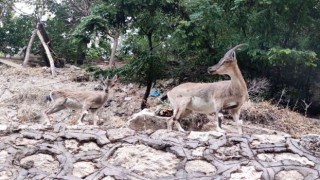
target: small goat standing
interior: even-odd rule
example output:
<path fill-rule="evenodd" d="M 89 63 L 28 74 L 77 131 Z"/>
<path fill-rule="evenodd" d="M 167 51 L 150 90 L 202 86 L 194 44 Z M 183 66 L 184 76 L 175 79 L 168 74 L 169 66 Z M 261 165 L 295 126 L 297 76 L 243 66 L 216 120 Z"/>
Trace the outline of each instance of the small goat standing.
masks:
<path fill-rule="evenodd" d="M 216 65 L 208 68 L 208 73 L 212 74 L 229 75 L 232 80 L 209 83 L 185 83 L 178 86 L 169 91 L 167 94 L 169 100 L 174 109 L 173 116 L 168 120 L 167 125 L 169 130 L 171 130 L 174 122 L 179 131 L 184 131 L 178 120 L 188 115 L 193 111 L 199 113 L 206 114 L 208 118 L 216 120 L 217 124 L 217 130 L 221 132 L 226 132 L 221 129 L 221 122 L 218 115 L 222 110 L 229 110 L 238 127 L 238 132 L 242 135 L 242 122 L 239 118 L 240 114 L 240 109 L 244 102 L 248 100 L 249 98 L 247 87 L 239 68 L 237 64 L 236 55 L 235 51 L 245 44 L 241 44 L 231 48 Z"/>
<path fill-rule="evenodd" d="M 48 115 L 49 115 L 67 108 L 76 110 L 77 109 L 82 109 L 81 115 L 77 122 L 79 125 L 83 125 L 82 119 L 87 115 L 90 109 L 94 116 L 94 125 L 97 125 L 98 117 L 96 113 L 105 103 L 107 101 L 110 89 L 114 86 L 118 79 L 117 75 L 110 79 L 109 80 L 108 76 L 106 80 L 102 80 L 101 82 L 103 86 L 103 91 L 78 91 L 64 90 L 50 91 L 49 99 L 53 101 L 53 105 L 45 111 L 46 119 L 46 124 L 50 124 Z"/>

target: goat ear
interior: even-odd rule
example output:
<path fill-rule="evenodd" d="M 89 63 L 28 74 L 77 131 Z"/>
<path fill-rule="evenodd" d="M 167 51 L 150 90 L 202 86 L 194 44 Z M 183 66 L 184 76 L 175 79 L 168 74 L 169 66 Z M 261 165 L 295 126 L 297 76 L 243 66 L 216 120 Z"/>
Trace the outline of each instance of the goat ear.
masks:
<path fill-rule="evenodd" d="M 235 51 L 231 53 L 231 58 L 234 62 L 236 59 L 236 52 Z"/>

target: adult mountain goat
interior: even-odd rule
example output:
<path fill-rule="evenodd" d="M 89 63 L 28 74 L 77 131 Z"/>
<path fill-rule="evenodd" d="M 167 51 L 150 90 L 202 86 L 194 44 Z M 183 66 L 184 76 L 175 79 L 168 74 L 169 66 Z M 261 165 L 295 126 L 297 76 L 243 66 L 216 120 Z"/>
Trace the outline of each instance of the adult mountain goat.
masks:
<path fill-rule="evenodd" d="M 185 83 L 178 86 L 169 91 L 167 94 L 169 100 L 174 109 L 173 116 L 167 121 L 167 128 L 171 131 L 174 123 L 179 131 L 184 131 L 178 120 L 186 116 L 192 112 L 206 114 L 208 118 L 216 120 L 217 124 L 217 130 L 221 132 L 226 132 L 221 127 L 221 120 L 219 120 L 218 114 L 223 110 L 229 110 L 237 125 L 238 131 L 242 135 L 242 120 L 239 120 L 241 106 L 249 99 L 247 87 L 237 63 L 235 50 L 245 45 L 241 44 L 230 49 L 216 65 L 208 68 L 208 73 L 212 74 L 227 75 L 232 79 L 225 81 L 220 81 L 212 83 Z"/>

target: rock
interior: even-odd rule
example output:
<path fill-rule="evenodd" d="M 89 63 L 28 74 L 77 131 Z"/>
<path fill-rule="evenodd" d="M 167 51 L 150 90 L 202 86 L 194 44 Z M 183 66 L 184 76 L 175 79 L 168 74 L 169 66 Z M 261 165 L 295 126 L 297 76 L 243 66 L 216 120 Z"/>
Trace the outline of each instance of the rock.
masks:
<path fill-rule="evenodd" d="M 190 175 L 192 175 L 197 172 L 200 172 L 207 176 L 215 174 L 217 170 L 216 167 L 209 163 L 205 161 L 201 160 L 196 160 L 192 161 L 188 161 L 186 164 L 185 169 L 189 174 Z"/>
<path fill-rule="evenodd" d="M 307 166 L 311 166 L 314 167 L 315 165 L 315 163 L 311 161 L 304 157 L 299 156 L 298 154 L 288 153 L 282 153 L 278 154 L 258 154 L 257 157 L 262 160 L 269 162 L 275 162 L 283 160 L 291 160 L 296 161 L 302 164 Z"/>
<path fill-rule="evenodd" d="M 154 130 L 165 129 L 167 128 L 167 124 L 166 123 L 168 119 L 169 118 L 165 117 L 156 116 L 155 113 L 148 109 L 147 109 L 142 110 L 142 111 L 131 116 L 127 123 L 127 126 L 132 129 L 138 131 L 144 131 L 149 129 Z"/>
<path fill-rule="evenodd" d="M 178 145 L 170 147 L 167 149 L 167 151 L 172 153 L 176 155 L 178 157 L 182 159 L 186 159 L 189 160 L 193 159 L 191 155 L 191 153 L 189 149 L 184 149 L 181 145 Z"/>
<path fill-rule="evenodd" d="M 7 125 L 0 124 L 0 131 L 6 131 L 8 127 Z"/>
<path fill-rule="evenodd" d="M 37 154 L 25 157 L 26 158 L 21 159 L 20 164 L 23 166 L 27 167 L 31 165 L 32 165 L 33 168 L 35 168 L 40 171 L 43 171 L 49 174 L 54 174 L 58 172 L 59 166 L 59 162 L 55 160 L 54 159 L 51 155 L 45 154 L 40 154 Z"/>
<path fill-rule="evenodd" d="M 69 68 L 73 70 L 81 70 L 81 68 L 74 65 L 71 65 Z"/>
<path fill-rule="evenodd" d="M 310 140 L 320 140 L 320 135 L 318 134 L 305 134 L 307 135 L 303 135 L 301 139 L 301 140 L 305 141 Z"/>
<path fill-rule="evenodd" d="M 293 176 L 298 179 L 318 179 L 320 170 L 320 161 L 318 156 L 303 145 L 305 141 L 318 147 L 318 135 L 307 135 L 299 139 L 275 135 L 242 135 L 229 133 L 225 135 L 215 132 L 181 132 L 162 129 L 149 133 L 145 131 L 137 132 L 129 128 L 111 129 L 105 131 L 95 126 L 86 126 L 70 128 L 65 126 L 58 126 L 64 128 L 46 128 L 26 125 L 23 129 L 18 129 L 8 132 L 2 133 L 0 137 L 0 179 L 77 179 L 81 178 L 90 179 L 221 179 L 289 179 Z M 107 139 L 107 134 L 111 140 Z"/>
<path fill-rule="evenodd" d="M 276 174 L 275 179 L 276 180 L 303 180 L 304 178 L 299 172 L 294 170 L 289 170 L 291 171 L 280 171 L 280 172 Z"/>
<path fill-rule="evenodd" d="M 114 180 L 116 179 L 110 176 L 107 176 L 102 179 L 103 180 Z"/>
<path fill-rule="evenodd" d="M 107 140 L 106 133 L 107 132 L 97 129 L 87 129 L 85 130 L 69 130 L 62 133 L 61 132 L 61 136 L 66 138 L 69 139 L 76 139 L 79 141 L 83 141 L 96 140 L 96 141 L 99 145 L 103 145 L 108 143 L 110 142 L 108 138 Z"/>
<path fill-rule="evenodd" d="M 24 138 L 20 138 L 20 137 L 16 139 L 15 144 L 19 146 L 33 146 L 38 143 L 40 142 L 37 140 Z"/>
<path fill-rule="evenodd" d="M 192 156 L 201 157 L 202 157 L 205 149 L 205 147 L 198 147 L 198 148 L 192 151 Z"/>
<path fill-rule="evenodd" d="M 13 179 L 13 175 L 12 172 L 11 172 L 8 170 L 4 171 L 0 171 L 0 180 L 8 180 Z"/>
<path fill-rule="evenodd" d="M 217 131 L 201 132 L 191 131 L 188 137 L 190 139 L 198 140 L 201 141 L 206 142 L 211 138 L 219 138 L 219 137 L 223 136 L 223 133 L 217 132 Z"/>
<path fill-rule="evenodd" d="M 94 163 L 90 162 L 76 162 L 73 166 L 73 172 L 72 174 L 77 177 L 83 178 L 83 177 L 87 176 L 92 173 L 95 172 L 96 169 Z"/>
<path fill-rule="evenodd" d="M 0 98 L 0 102 L 5 100 L 8 99 L 12 98 L 14 95 L 9 89 L 5 89 L 1 91 L 0 94 L 1 95 Z"/>
<path fill-rule="evenodd" d="M 220 159 L 225 161 L 228 160 L 233 159 L 237 159 L 241 157 L 240 153 L 241 151 L 238 143 L 237 145 L 235 145 L 228 147 L 229 146 L 220 147 L 220 148 L 216 150 L 215 156 Z"/>
<path fill-rule="evenodd" d="M 240 172 L 234 173 L 231 174 L 230 180 L 245 180 L 243 179 L 250 180 L 256 180 L 261 179 L 262 173 L 261 171 L 256 171 L 255 167 L 253 166 L 242 166 L 240 170 Z"/>
<path fill-rule="evenodd" d="M 65 147 L 70 151 L 68 152 L 74 153 L 78 151 L 78 144 L 79 144 L 76 140 L 72 139 L 70 140 L 65 140 Z"/>
<path fill-rule="evenodd" d="M 176 174 L 176 167 L 180 160 L 173 154 L 153 149 L 144 145 L 124 145 L 124 146 L 116 150 L 113 155 L 108 161 L 109 163 L 114 165 L 119 166 L 126 168 L 129 172 L 133 172 L 141 176 L 145 177 L 149 179 L 155 179 L 172 175 Z"/>
<path fill-rule="evenodd" d="M 252 135 L 251 138 L 252 140 L 253 138 L 252 145 L 266 144 L 269 143 L 283 143 L 287 140 L 286 139 L 287 136 L 272 135 L 268 135 L 264 134 L 262 135 Z"/>
<path fill-rule="evenodd" d="M 130 101 L 133 97 L 125 97 L 124 100 L 126 101 Z"/>
<path fill-rule="evenodd" d="M 8 156 L 8 152 L 3 150 L 1 151 L 0 152 L 0 164 L 2 163 L 6 163 L 5 162 Z"/>
<path fill-rule="evenodd" d="M 85 151 L 100 150 L 100 149 L 97 144 L 93 142 L 88 142 L 90 143 L 85 143 L 79 147 L 81 149 L 79 150 Z"/>
<path fill-rule="evenodd" d="M 107 132 L 106 133 L 109 139 L 109 140 L 113 141 L 121 139 L 126 137 L 131 136 L 135 134 L 135 131 L 131 129 L 127 128 L 120 128 L 118 129 L 111 129 L 107 130 Z"/>
<path fill-rule="evenodd" d="M 169 139 L 177 143 L 180 143 L 179 139 L 180 140 L 182 140 L 184 135 L 184 133 L 182 132 L 176 131 L 172 131 L 165 129 L 162 129 L 155 131 L 150 137 L 154 139 L 158 139 L 163 140 Z"/>

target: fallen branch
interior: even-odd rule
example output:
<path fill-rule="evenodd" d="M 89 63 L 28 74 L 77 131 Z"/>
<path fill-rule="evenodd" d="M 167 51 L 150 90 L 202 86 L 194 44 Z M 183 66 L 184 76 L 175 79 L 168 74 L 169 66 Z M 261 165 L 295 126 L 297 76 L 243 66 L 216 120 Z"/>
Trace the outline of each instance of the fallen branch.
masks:
<path fill-rule="evenodd" d="M 37 34 L 46 52 L 46 54 L 49 60 L 52 74 L 52 76 L 55 76 L 56 74 L 55 70 L 54 61 L 51 54 L 49 49 L 43 38 L 43 37 L 40 32 L 41 31 L 37 30 Z"/>

